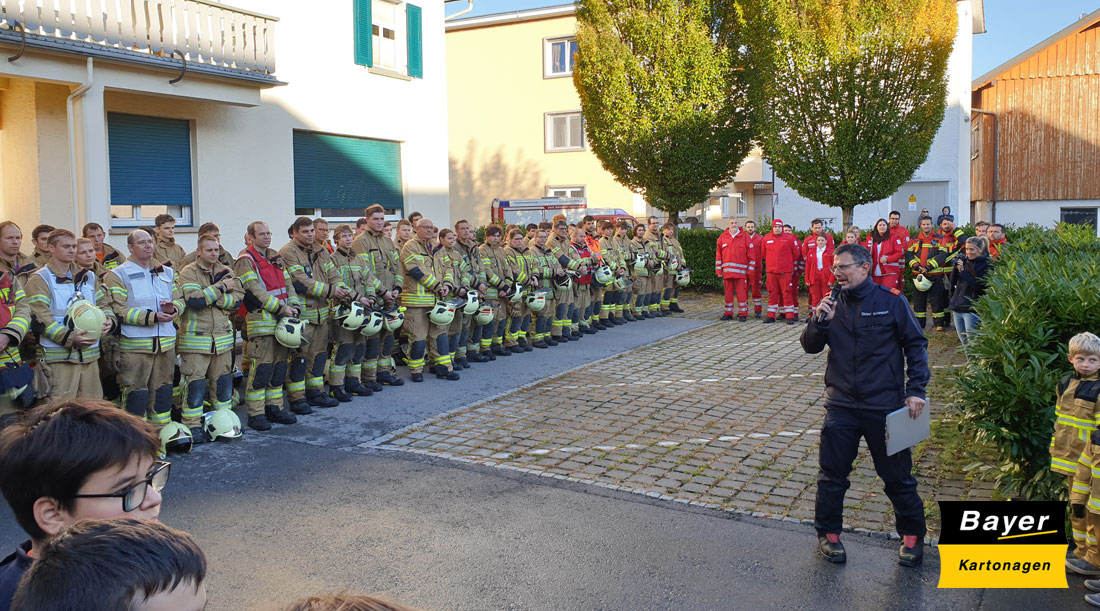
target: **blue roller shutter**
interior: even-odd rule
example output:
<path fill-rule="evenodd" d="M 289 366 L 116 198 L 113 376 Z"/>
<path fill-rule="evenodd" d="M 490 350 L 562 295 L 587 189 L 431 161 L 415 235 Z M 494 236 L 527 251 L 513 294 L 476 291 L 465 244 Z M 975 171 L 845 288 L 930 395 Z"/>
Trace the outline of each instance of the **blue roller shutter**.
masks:
<path fill-rule="evenodd" d="M 396 142 L 295 131 L 293 137 L 295 205 L 295 214 L 312 214 L 315 209 L 322 209 L 324 215 L 359 217 L 366 206 L 377 203 L 388 209 L 403 210 L 403 191 L 400 144 Z"/>
<path fill-rule="evenodd" d="M 408 77 L 423 78 L 422 20 L 421 8 L 411 4 L 406 4 L 407 24 L 408 58 Z"/>
<path fill-rule="evenodd" d="M 192 206 L 191 144 L 190 121 L 115 113 L 107 113 L 111 205 L 147 205 Z"/>

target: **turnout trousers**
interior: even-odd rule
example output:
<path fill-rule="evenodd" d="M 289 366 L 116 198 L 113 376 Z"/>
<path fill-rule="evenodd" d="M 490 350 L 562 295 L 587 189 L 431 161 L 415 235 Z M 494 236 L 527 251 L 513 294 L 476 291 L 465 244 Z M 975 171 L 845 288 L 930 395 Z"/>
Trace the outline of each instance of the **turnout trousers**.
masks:
<path fill-rule="evenodd" d="M 265 415 L 265 405 L 272 405 L 282 410 L 284 393 L 283 388 L 287 373 L 290 350 L 278 342 L 273 335 L 253 336 L 248 338 L 245 348 L 245 359 L 248 364 L 248 373 L 244 401 L 248 416 Z"/>
<path fill-rule="evenodd" d="M 220 354 L 198 353 L 181 353 L 181 384 L 183 388 L 182 415 L 182 424 L 190 428 L 200 426 L 207 390 L 212 388 L 216 403 L 213 407 L 217 409 L 230 409 L 232 405 L 232 374 L 233 352 L 228 349 Z"/>

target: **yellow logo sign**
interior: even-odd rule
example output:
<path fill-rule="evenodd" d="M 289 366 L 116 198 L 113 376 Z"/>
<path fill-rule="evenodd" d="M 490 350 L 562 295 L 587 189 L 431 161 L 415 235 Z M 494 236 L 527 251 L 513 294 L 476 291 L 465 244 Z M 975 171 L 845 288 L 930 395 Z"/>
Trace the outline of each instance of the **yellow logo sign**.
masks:
<path fill-rule="evenodd" d="M 939 588 L 1068 588 L 1064 564 L 1067 545 L 1065 533 L 1066 502 L 1041 502 L 1023 501 L 1015 502 L 941 501 L 942 531 L 938 547 L 941 560 Z"/>

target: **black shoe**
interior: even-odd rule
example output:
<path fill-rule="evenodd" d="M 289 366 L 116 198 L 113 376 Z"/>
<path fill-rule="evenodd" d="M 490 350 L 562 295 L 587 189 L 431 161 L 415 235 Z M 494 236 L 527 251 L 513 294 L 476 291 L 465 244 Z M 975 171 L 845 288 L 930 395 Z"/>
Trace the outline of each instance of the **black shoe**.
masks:
<path fill-rule="evenodd" d="M 723 314 L 720 319 L 722 321 L 731 321 L 733 320 L 733 316 L 727 313 L 728 314 Z"/>
<path fill-rule="evenodd" d="M 906 547 L 903 542 L 899 550 L 898 561 L 900 565 L 908 567 L 916 567 L 921 565 L 923 560 L 923 550 L 924 544 L 922 540 L 918 538 L 913 548 Z"/>
<path fill-rule="evenodd" d="M 482 362 L 490 362 L 496 360 L 496 355 L 489 351 L 481 351 L 482 358 Z"/>
<path fill-rule="evenodd" d="M 467 357 L 462 357 L 457 359 L 457 364 L 461 366 L 464 369 L 469 369 L 470 365 Z"/>
<path fill-rule="evenodd" d="M 521 340 L 520 345 L 525 352 L 531 352 L 535 349 L 534 348 L 526 342 L 522 341 Z"/>
<path fill-rule="evenodd" d="M 453 371 L 448 371 L 445 365 L 437 365 L 435 369 L 435 374 L 438 379 L 443 379 L 451 381 L 455 381 L 460 379 L 459 374 Z"/>
<path fill-rule="evenodd" d="M 787 317 L 786 322 L 788 325 L 792 325 L 796 324 L 797 320 L 796 318 L 788 318 Z"/>
<path fill-rule="evenodd" d="M 301 399 L 290 404 L 290 409 L 294 414 L 303 415 L 308 415 L 314 413 L 305 399 Z"/>
<path fill-rule="evenodd" d="M 377 381 L 368 381 L 363 383 L 363 386 L 369 390 L 373 393 L 381 392 L 384 388 L 383 384 Z"/>
<path fill-rule="evenodd" d="M 510 349 L 505 349 L 502 345 L 494 345 L 492 349 L 492 354 L 499 356 L 512 356 Z"/>
<path fill-rule="evenodd" d="M 204 430 L 200 427 L 191 427 L 190 431 L 192 438 L 192 446 L 204 443 L 206 442 L 206 436 Z"/>
<path fill-rule="evenodd" d="M 774 323 L 776 322 L 775 318 L 769 317 L 768 317 L 763 320 L 764 325 L 765 324 L 769 324 Z"/>
<path fill-rule="evenodd" d="M 552 337 L 545 339 L 545 343 L 549 346 L 555 346 L 559 344 L 560 343 L 559 339 Z"/>
<path fill-rule="evenodd" d="M 601 321 L 598 321 L 592 325 L 595 329 L 601 331 L 606 330 L 609 328 L 604 321 L 600 320 Z"/>
<path fill-rule="evenodd" d="M 672 304 L 669 309 L 671 312 L 680 313 L 684 313 L 685 311 L 676 304 Z"/>
<path fill-rule="evenodd" d="M 818 551 L 830 562 L 835 563 L 846 563 L 846 552 L 843 545 L 840 541 L 834 544 L 829 542 L 826 536 L 819 535 Z"/>
<path fill-rule="evenodd" d="M 423 374 L 419 372 L 414 372 L 410 374 L 410 378 L 412 382 L 423 382 L 424 378 Z"/>
<path fill-rule="evenodd" d="M 579 333 L 580 332 L 574 333 L 571 332 L 569 336 L 567 337 L 568 341 L 578 341 L 582 338 L 581 337 Z"/>
<path fill-rule="evenodd" d="M 343 386 L 334 386 L 330 392 L 331 396 L 339 402 L 343 403 L 352 401 L 353 396 L 345 390 Z"/>
<path fill-rule="evenodd" d="M 638 319 L 633 316 L 633 315 L 628 313 L 624 315 L 624 318 L 626 322 L 634 322 L 638 320 Z"/>
<path fill-rule="evenodd" d="M 330 408 L 339 405 L 340 401 L 336 399 L 326 396 L 319 390 L 313 390 L 311 391 L 307 391 L 306 400 L 309 405 L 324 408 Z"/>
<path fill-rule="evenodd" d="M 373 394 L 373 390 L 362 384 L 359 380 L 351 378 L 346 378 L 344 386 L 345 391 L 355 396 L 370 396 Z"/>
<path fill-rule="evenodd" d="M 540 340 L 535 342 L 534 342 L 533 346 L 534 348 L 545 349 L 549 347 L 544 341 Z"/>
<path fill-rule="evenodd" d="M 524 351 L 523 347 L 518 344 L 506 349 L 509 351 L 513 354 L 522 354 Z"/>
<path fill-rule="evenodd" d="M 265 415 L 267 420 L 272 423 L 287 425 L 294 424 L 297 422 L 297 418 L 292 414 L 282 409 L 275 405 L 265 405 Z"/>
<path fill-rule="evenodd" d="M 738 319 L 739 322 L 747 322 L 747 316 L 739 316 Z"/>
<path fill-rule="evenodd" d="M 760 319 L 762 317 L 762 313 L 761 311 L 757 311 L 753 314 L 756 319 Z"/>
<path fill-rule="evenodd" d="M 593 328 L 589 326 L 582 326 L 581 328 L 581 332 L 585 334 L 595 334 L 597 331 Z"/>
<path fill-rule="evenodd" d="M 248 416 L 248 426 L 253 429 L 259 431 L 269 431 L 272 427 L 270 423 L 264 415 Z"/>
<path fill-rule="evenodd" d="M 378 381 L 385 385 L 392 386 L 400 386 L 404 384 L 404 380 L 395 376 L 388 371 L 379 371 L 377 374 Z"/>

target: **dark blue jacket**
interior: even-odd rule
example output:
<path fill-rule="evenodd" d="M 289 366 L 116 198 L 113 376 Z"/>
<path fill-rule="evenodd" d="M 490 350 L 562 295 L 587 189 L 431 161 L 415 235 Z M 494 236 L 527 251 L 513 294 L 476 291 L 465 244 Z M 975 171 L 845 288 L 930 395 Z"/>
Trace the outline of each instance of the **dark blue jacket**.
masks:
<path fill-rule="evenodd" d="M 17 551 L 0 561 L 0 611 L 8 611 L 20 580 L 22 576 L 33 563 L 27 552 L 31 549 L 31 541 L 26 541 L 18 547 Z"/>
<path fill-rule="evenodd" d="M 813 317 L 800 338 L 806 353 L 815 354 L 829 347 L 825 377 L 826 391 L 826 407 L 841 407 L 892 411 L 903 406 L 905 398 L 911 396 L 925 398 L 925 388 L 930 378 L 927 360 L 927 341 L 907 301 L 898 291 L 874 284 L 869 277 L 863 284 L 840 292 L 834 319 L 820 324 Z M 908 383 L 904 377 L 908 365 Z"/>
<path fill-rule="evenodd" d="M 985 277 L 991 268 L 991 262 L 988 255 L 982 255 L 974 260 L 963 258 L 963 269 L 959 270 L 957 266 L 952 267 L 949 278 L 952 288 L 952 292 L 948 309 L 954 312 L 963 313 L 973 312 L 973 304 L 986 292 Z"/>

